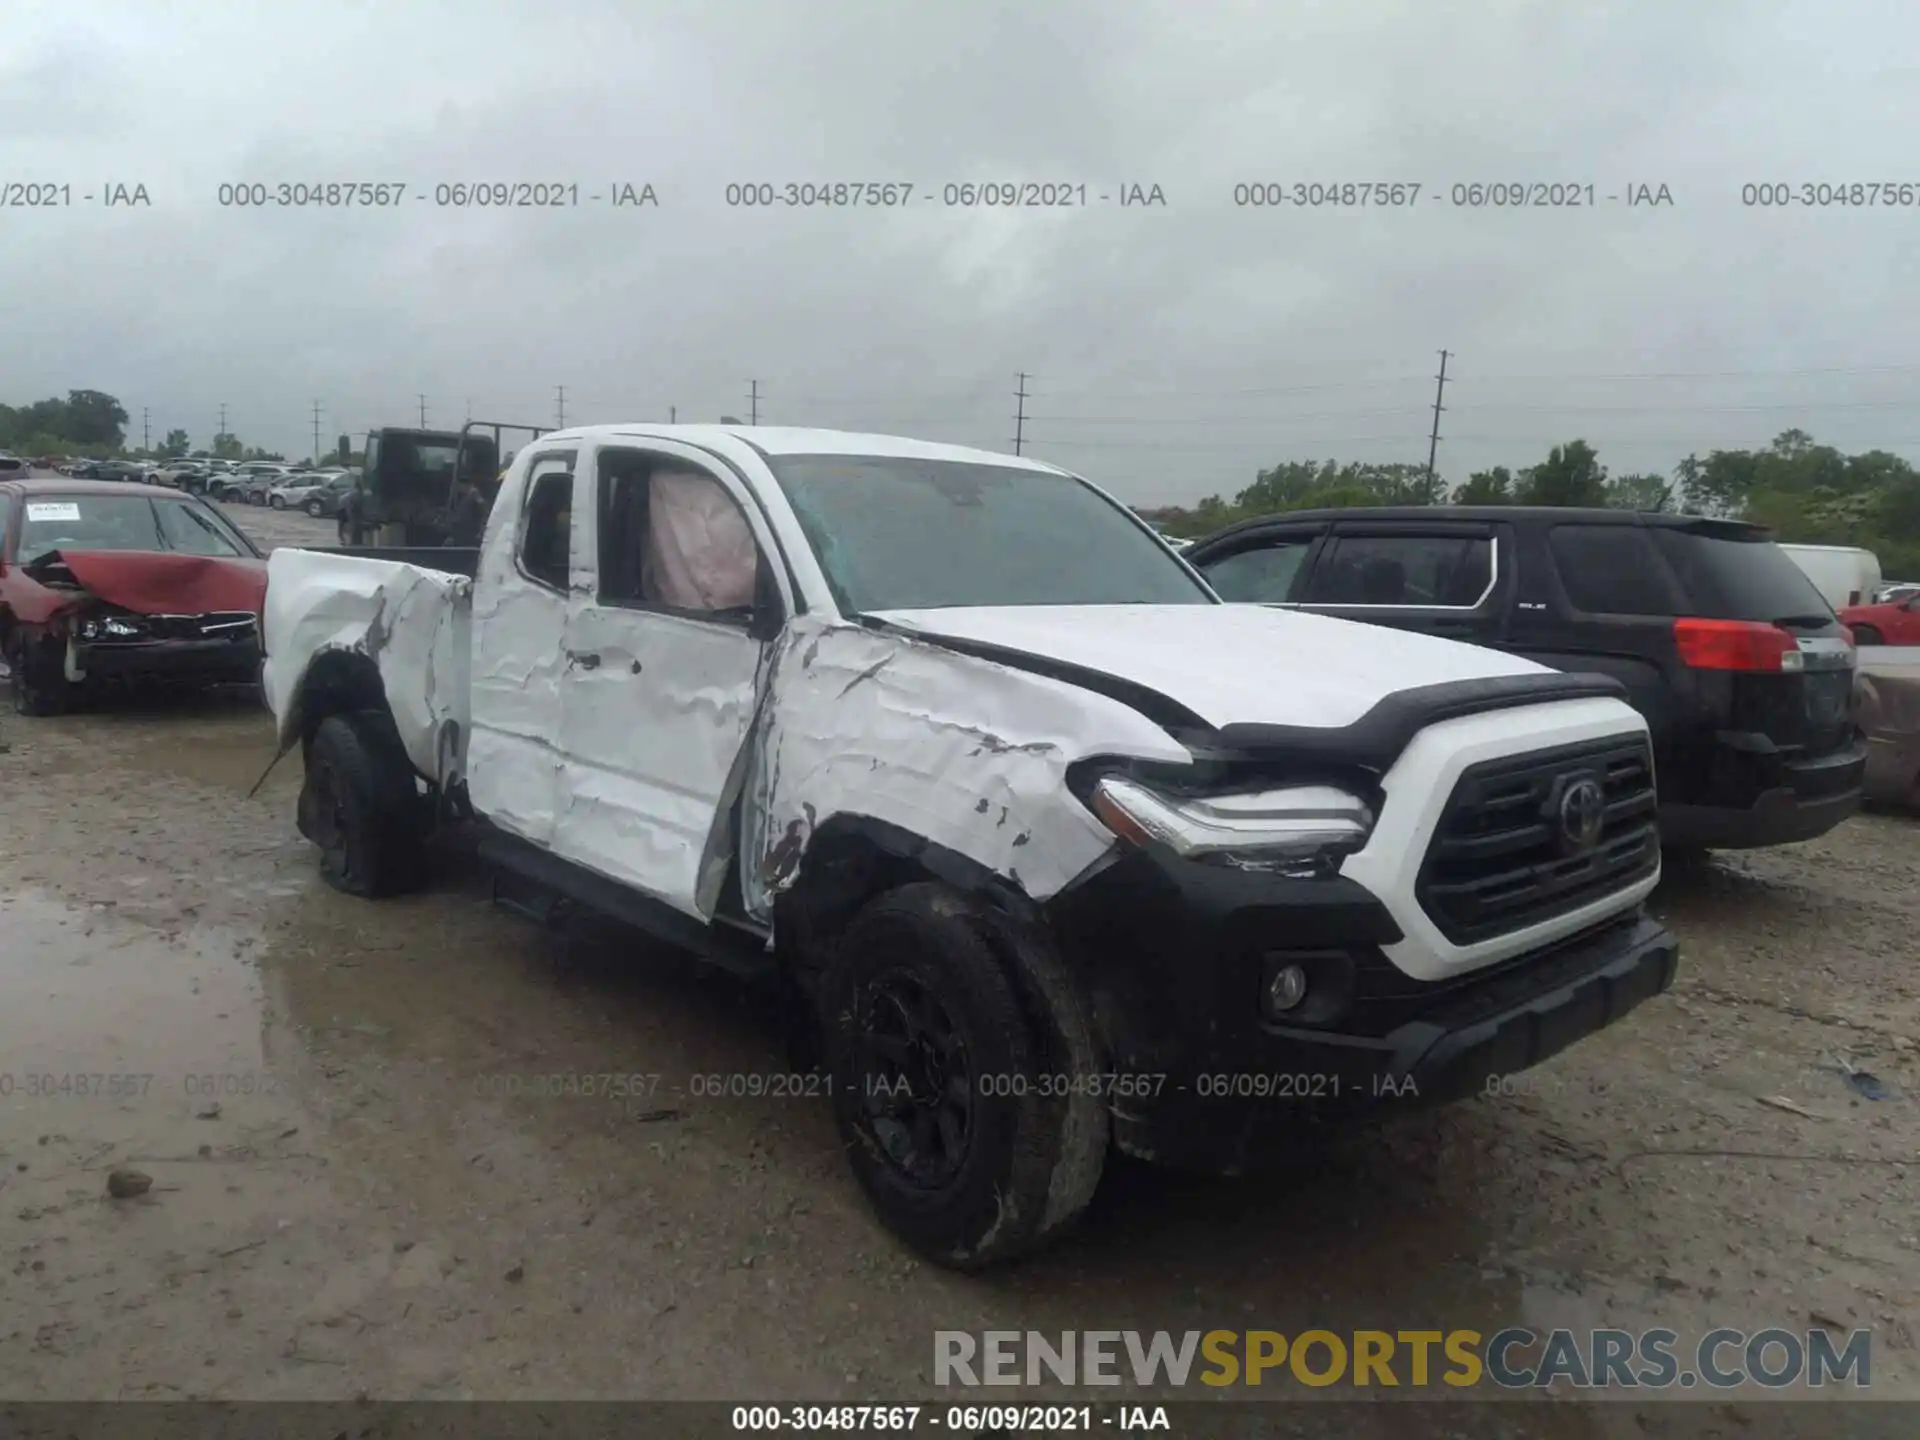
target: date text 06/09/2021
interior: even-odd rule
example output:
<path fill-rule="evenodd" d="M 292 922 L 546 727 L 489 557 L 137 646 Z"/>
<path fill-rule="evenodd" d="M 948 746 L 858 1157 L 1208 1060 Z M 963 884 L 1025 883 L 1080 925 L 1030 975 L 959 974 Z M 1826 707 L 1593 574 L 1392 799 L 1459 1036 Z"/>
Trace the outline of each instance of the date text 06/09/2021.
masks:
<path fill-rule="evenodd" d="M 1414 209 L 1418 208 L 1489 209 L 1551 208 L 1555 209 L 1640 208 L 1669 208 L 1675 203 L 1671 187 L 1663 182 L 1631 182 L 1600 186 L 1580 178 L 1557 181 L 1497 180 L 1440 184 L 1332 179 L 1324 181 L 1261 180 L 1236 183 L 1232 190 L 1232 204 L 1243 209 Z"/>
<path fill-rule="evenodd" d="M 922 1427 L 960 1435 L 1047 1432 L 1091 1433 L 1096 1430 L 1168 1432 L 1173 1428 L 1164 1405 L 1121 1403 L 1096 1405 L 1023 1404 L 927 1406 L 921 1405 L 739 1405 L 731 1410 L 731 1428 L 736 1431 L 785 1431 L 811 1433 L 826 1431 L 914 1432 Z"/>

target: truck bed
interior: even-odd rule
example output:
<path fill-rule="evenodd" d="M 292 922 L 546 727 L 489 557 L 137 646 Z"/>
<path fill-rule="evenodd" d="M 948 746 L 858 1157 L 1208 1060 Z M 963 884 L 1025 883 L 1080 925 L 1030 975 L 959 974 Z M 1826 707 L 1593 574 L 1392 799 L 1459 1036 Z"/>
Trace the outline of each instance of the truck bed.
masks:
<path fill-rule="evenodd" d="M 460 548 L 407 549 L 360 547 L 332 551 L 279 547 L 270 555 L 262 634 L 266 654 L 261 683 L 283 752 L 301 740 L 304 722 L 296 700 L 309 673 L 335 675 L 341 684 L 379 684 L 414 767 L 431 782 L 443 778 L 442 736 L 451 732 L 462 752 L 470 721 L 469 678 L 472 576 L 479 552 Z"/>
<path fill-rule="evenodd" d="M 477 573 L 480 551 L 478 547 L 420 547 L 344 546 L 311 548 L 308 553 L 390 561 L 462 576 L 471 580 Z"/>

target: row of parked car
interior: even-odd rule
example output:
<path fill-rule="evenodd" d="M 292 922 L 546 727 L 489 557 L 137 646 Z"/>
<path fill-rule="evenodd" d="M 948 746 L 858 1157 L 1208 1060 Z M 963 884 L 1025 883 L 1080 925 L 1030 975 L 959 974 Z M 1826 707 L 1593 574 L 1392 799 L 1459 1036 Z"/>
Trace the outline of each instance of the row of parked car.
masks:
<path fill-rule="evenodd" d="M 335 516 L 345 495 L 354 488 L 360 471 L 346 466 L 313 467 L 302 464 L 261 461 L 238 462 L 216 459 L 181 459 L 154 464 L 146 461 L 73 459 L 53 456 L 16 461 L 17 468 L 50 470 L 74 478 L 163 485 L 223 502 L 253 504 L 279 509 L 300 509 L 317 518 Z"/>

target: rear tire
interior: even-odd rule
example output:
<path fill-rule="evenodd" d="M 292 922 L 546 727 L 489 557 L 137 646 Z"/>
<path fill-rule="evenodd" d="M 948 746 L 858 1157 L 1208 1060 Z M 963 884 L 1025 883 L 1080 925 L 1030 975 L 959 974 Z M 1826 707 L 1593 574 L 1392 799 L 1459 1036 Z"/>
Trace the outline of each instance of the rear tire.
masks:
<path fill-rule="evenodd" d="M 321 849 L 321 875 L 327 884 L 344 893 L 373 900 L 421 889 L 427 878 L 425 844 L 428 816 L 409 761 L 388 716 L 332 715 L 322 721 L 306 751 L 306 776 L 299 802 L 299 831 Z"/>
<path fill-rule="evenodd" d="M 286 503 L 284 497 L 274 496 L 269 496 L 269 503 L 271 508 L 278 509 L 282 509 L 286 508 Z"/>
<path fill-rule="evenodd" d="M 27 717 L 49 717 L 63 713 L 71 706 L 73 685 L 66 677 L 60 648 L 45 641 L 32 645 L 17 638 L 7 652 L 10 697 L 15 713 Z"/>
<path fill-rule="evenodd" d="M 1884 637 L 1875 627 L 1868 625 L 1856 625 L 1851 627 L 1857 646 L 1883 646 L 1885 642 Z"/>
<path fill-rule="evenodd" d="M 839 938 L 822 979 L 821 1000 L 835 1114 L 855 1177 L 885 1225 L 935 1263 L 958 1270 L 979 1270 L 1037 1249 L 1075 1222 L 1091 1199 L 1103 1168 L 1109 1137 L 1107 1102 L 1091 1082 L 1099 1068 L 1085 1007 L 1044 939 L 1011 934 L 976 903 L 942 885 L 917 882 L 870 900 Z"/>

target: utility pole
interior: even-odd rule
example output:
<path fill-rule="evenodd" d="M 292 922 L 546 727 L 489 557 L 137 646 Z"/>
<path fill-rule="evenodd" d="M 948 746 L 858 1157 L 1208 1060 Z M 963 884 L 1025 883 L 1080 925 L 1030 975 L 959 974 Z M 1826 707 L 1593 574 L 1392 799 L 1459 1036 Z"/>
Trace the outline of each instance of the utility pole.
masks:
<path fill-rule="evenodd" d="M 142 423 L 143 441 L 142 450 L 146 451 L 150 450 L 149 418 L 150 414 L 150 408 L 143 407 L 143 418 Z"/>
<path fill-rule="evenodd" d="M 758 391 L 757 380 L 750 380 L 750 414 L 748 424 L 757 426 L 758 420 Z"/>
<path fill-rule="evenodd" d="M 223 402 L 219 407 L 220 414 L 219 421 L 218 436 L 224 436 L 227 432 L 227 424 L 226 415 L 227 407 Z"/>
<path fill-rule="evenodd" d="M 1440 364 L 1436 397 L 1433 407 L 1434 416 L 1430 440 L 1430 447 L 1425 479 L 1426 503 L 1431 504 L 1437 503 L 1435 492 L 1435 464 L 1439 431 L 1440 416 L 1444 408 L 1442 401 L 1446 376 L 1446 364 L 1450 353 L 1444 349 L 1440 353 Z"/>
<path fill-rule="evenodd" d="M 321 404 L 317 399 L 313 402 L 312 415 L 313 437 L 313 445 L 312 456 L 315 464 L 320 463 L 321 451 L 320 433 L 321 425 Z"/>
<path fill-rule="evenodd" d="M 427 425 L 426 395 L 418 393 L 419 409 L 419 427 L 424 430 Z"/>
<path fill-rule="evenodd" d="M 471 424 L 472 418 L 472 408 L 470 396 L 466 401 L 466 421 Z"/>
<path fill-rule="evenodd" d="M 677 423 L 677 406 L 670 406 L 670 423 Z"/>
<path fill-rule="evenodd" d="M 1014 438 L 1015 454 L 1019 457 L 1023 452 L 1024 430 L 1024 400 L 1030 397 L 1025 389 L 1025 381 L 1030 376 L 1025 372 L 1018 372 L 1018 387 L 1016 391 L 1017 408 L 1016 415 L 1016 434 Z"/>
<path fill-rule="evenodd" d="M 556 429 L 566 429 L 565 410 L 565 386 L 556 386 Z"/>

